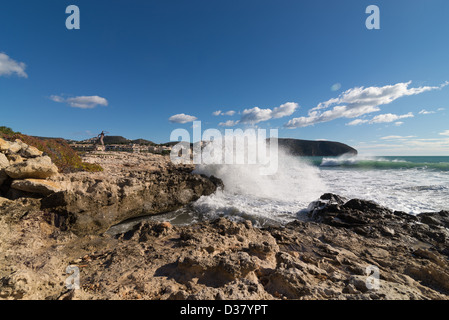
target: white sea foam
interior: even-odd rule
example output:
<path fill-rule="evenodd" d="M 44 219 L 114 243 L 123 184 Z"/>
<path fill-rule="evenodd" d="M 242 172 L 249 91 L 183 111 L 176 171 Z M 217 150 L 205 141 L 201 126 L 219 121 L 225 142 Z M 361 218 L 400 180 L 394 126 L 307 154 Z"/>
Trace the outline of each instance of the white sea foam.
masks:
<path fill-rule="evenodd" d="M 351 199 L 356 198 L 374 201 L 391 209 L 413 214 L 449 209 L 449 172 L 447 168 L 448 162 L 416 162 L 402 159 L 369 157 L 355 157 L 323 158 L 321 162 L 291 156 L 279 151 L 279 164 L 276 174 L 269 176 L 260 175 L 259 165 L 198 165 L 195 172 L 210 176 L 213 175 L 223 180 L 225 188 L 209 196 L 204 196 L 190 206 L 171 214 L 170 219 L 184 223 L 224 216 L 237 220 L 250 219 L 258 225 L 289 222 L 294 219 L 304 217 L 309 203 L 316 200 L 324 193 L 331 192 Z"/>
<path fill-rule="evenodd" d="M 321 170 L 321 176 L 326 182 L 328 187 L 328 191 L 350 198 L 357 198 L 371 200 L 394 210 L 402 211 L 412 214 L 417 214 L 423 212 L 449 210 L 449 172 L 445 171 L 434 171 L 415 168 L 398 170 L 394 169 L 378 170 L 373 169 L 361 170 L 349 170 L 342 168 L 329 170 Z"/>
<path fill-rule="evenodd" d="M 286 154 L 280 149 L 277 154 L 278 162 L 278 169 L 274 175 L 260 175 L 260 164 L 244 164 L 198 165 L 195 172 L 209 176 L 214 176 L 221 179 L 225 185 L 224 189 L 210 196 L 200 198 L 193 206 L 198 213 L 207 217 L 215 217 L 221 215 L 254 219 L 262 221 L 278 221 L 282 222 L 295 218 L 298 211 L 307 207 L 309 203 L 319 197 L 326 188 L 320 176 L 319 168 L 311 166 L 299 158 Z M 212 143 L 209 147 L 213 148 Z"/>

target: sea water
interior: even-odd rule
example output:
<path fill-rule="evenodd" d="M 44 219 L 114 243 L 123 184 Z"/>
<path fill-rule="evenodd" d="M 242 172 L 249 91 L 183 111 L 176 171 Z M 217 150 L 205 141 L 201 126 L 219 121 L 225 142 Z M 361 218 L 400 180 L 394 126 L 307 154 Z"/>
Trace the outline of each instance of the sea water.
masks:
<path fill-rule="evenodd" d="M 411 214 L 444 210 L 449 210 L 449 157 L 404 157 L 400 156 L 376 157 L 352 156 L 330 157 L 297 157 L 281 153 L 279 157 L 279 167 L 277 173 L 271 176 L 259 176 L 257 165 L 221 165 L 197 166 L 196 173 L 215 176 L 223 180 L 225 188 L 209 196 L 204 196 L 192 204 L 182 209 L 164 215 L 151 218 L 157 220 L 168 220 L 175 224 L 185 224 L 224 216 L 236 220 L 252 220 L 254 224 L 260 226 L 281 224 L 305 217 L 308 205 L 325 193 L 331 192 L 350 199 L 356 198 L 374 201 L 393 210 L 401 211 Z"/>

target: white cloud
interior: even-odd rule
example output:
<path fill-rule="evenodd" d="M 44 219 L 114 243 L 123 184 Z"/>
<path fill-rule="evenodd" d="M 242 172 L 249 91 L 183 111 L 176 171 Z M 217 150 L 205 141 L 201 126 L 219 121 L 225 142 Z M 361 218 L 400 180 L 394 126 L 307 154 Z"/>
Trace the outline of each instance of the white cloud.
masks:
<path fill-rule="evenodd" d="M 417 137 L 415 136 L 403 136 L 395 135 L 392 135 L 388 136 L 382 137 L 379 139 L 386 140 L 401 140 L 413 138 Z"/>
<path fill-rule="evenodd" d="M 218 110 L 212 113 L 215 116 L 233 116 L 236 112 L 233 110 L 232 110 L 225 112 L 220 111 L 222 110 Z"/>
<path fill-rule="evenodd" d="M 401 121 L 397 121 L 399 122 L 395 122 L 394 125 L 396 126 L 400 126 L 405 123 Z"/>
<path fill-rule="evenodd" d="M 105 98 L 97 96 L 82 96 L 66 98 L 57 95 L 53 95 L 49 97 L 52 101 L 60 103 L 65 103 L 69 105 L 70 107 L 84 109 L 92 109 L 98 106 L 107 106 L 108 102 Z"/>
<path fill-rule="evenodd" d="M 51 95 L 53 96 L 50 96 L 50 100 L 54 101 L 55 102 L 61 103 L 65 101 L 63 97 L 55 95 Z"/>
<path fill-rule="evenodd" d="M 288 102 L 280 106 L 273 109 L 261 109 L 257 107 L 250 109 L 246 109 L 242 112 L 242 116 L 240 122 L 243 123 L 251 123 L 253 124 L 272 119 L 282 118 L 283 117 L 292 115 L 299 107 L 298 103 Z"/>
<path fill-rule="evenodd" d="M 449 130 L 446 130 L 440 133 L 439 134 L 439 135 L 448 136 L 449 136 Z"/>
<path fill-rule="evenodd" d="M 236 125 L 240 122 L 237 120 L 238 121 L 231 120 L 229 120 L 225 122 L 221 122 L 220 121 L 219 126 L 227 127 L 231 127 Z"/>
<path fill-rule="evenodd" d="M 389 104 L 399 98 L 419 94 L 424 92 L 443 88 L 449 84 L 448 82 L 436 87 L 425 86 L 414 88 L 408 88 L 411 82 L 401 83 L 393 85 L 389 85 L 382 87 L 358 87 L 350 89 L 342 93 L 339 97 L 320 103 L 317 107 L 313 108 L 309 111 L 308 116 L 291 119 L 284 126 L 288 128 L 293 128 L 304 127 L 324 122 L 328 122 L 340 118 L 356 118 L 369 113 L 380 111 L 379 106 Z M 323 112 L 322 110 L 334 107 L 331 109 Z"/>
<path fill-rule="evenodd" d="M 233 116 L 236 112 L 233 110 L 229 110 L 231 111 L 228 111 L 224 113 L 223 114 L 227 116 Z"/>
<path fill-rule="evenodd" d="M 359 125 L 365 123 L 369 122 L 369 120 L 360 119 L 356 119 L 352 121 L 346 124 L 346 125 L 351 126 Z"/>
<path fill-rule="evenodd" d="M 346 124 L 348 126 L 352 126 L 359 125 L 365 123 L 373 124 L 376 123 L 389 123 L 394 122 L 400 119 L 409 118 L 414 117 L 413 113 L 410 112 L 410 113 L 402 115 L 398 115 L 392 114 L 391 113 L 378 115 L 374 117 L 370 120 L 364 119 L 356 119 Z M 403 122 L 396 122 L 395 125 L 398 126 L 403 124 Z"/>
<path fill-rule="evenodd" d="M 419 114 L 424 114 L 424 115 L 437 113 L 434 111 L 429 111 L 425 109 L 421 109 L 423 110 L 419 111 Z"/>
<path fill-rule="evenodd" d="M 272 110 L 270 109 L 261 109 L 257 107 L 255 107 L 251 109 L 246 109 L 242 112 L 243 116 L 242 115 L 241 122 L 244 123 L 256 123 L 269 120 L 272 118 Z"/>
<path fill-rule="evenodd" d="M 177 114 L 170 117 L 169 120 L 170 122 L 175 123 L 180 123 L 182 124 L 195 121 L 197 118 L 195 116 L 187 115 L 183 113 L 179 114 Z"/>
<path fill-rule="evenodd" d="M 27 78 L 28 76 L 26 72 L 25 71 L 26 65 L 22 62 L 18 62 L 12 59 L 7 55 L 3 53 L 0 52 L 0 76 L 6 75 L 6 76 L 10 75 L 15 74 L 21 77 Z"/>
<path fill-rule="evenodd" d="M 374 153 L 385 155 L 395 155 L 399 154 L 406 155 L 439 155 L 449 153 L 449 137 L 422 139 L 424 138 L 416 138 L 416 136 L 387 136 L 380 139 L 384 142 L 378 144 L 374 143 L 366 144 L 359 143 L 359 145 L 354 147 L 357 149 L 363 150 L 363 152 Z M 447 134 L 449 135 L 449 130 L 447 130 Z"/>
<path fill-rule="evenodd" d="M 400 115 L 390 114 L 392 113 L 378 115 L 373 118 L 369 123 L 388 123 L 396 121 L 400 119 L 414 117 L 413 113 L 410 112 L 410 113 L 404 115 Z"/>

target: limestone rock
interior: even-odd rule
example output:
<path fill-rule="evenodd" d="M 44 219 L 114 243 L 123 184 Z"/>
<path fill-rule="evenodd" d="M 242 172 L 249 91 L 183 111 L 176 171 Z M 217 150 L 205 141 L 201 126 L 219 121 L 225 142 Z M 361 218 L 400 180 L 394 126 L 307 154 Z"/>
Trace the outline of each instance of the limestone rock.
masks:
<path fill-rule="evenodd" d="M 32 146 L 27 146 L 24 148 L 22 147 L 21 153 L 24 157 L 29 158 L 39 157 L 43 155 L 43 152 Z"/>
<path fill-rule="evenodd" d="M 5 152 L 9 150 L 9 142 L 4 140 L 5 139 L 0 138 L 0 152 Z"/>
<path fill-rule="evenodd" d="M 5 155 L 2 153 L 0 153 L 0 187 L 7 178 L 8 177 L 4 169 L 9 166 L 9 162 Z"/>
<path fill-rule="evenodd" d="M 9 142 L 9 149 L 6 151 L 9 153 L 18 153 L 22 150 L 22 146 L 21 143 L 17 142 Z"/>
<path fill-rule="evenodd" d="M 61 191 L 61 187 L 59 183 L 51 181 L 40 179 L 26 179 L 22 180 L 14 180 L 11 185 L 11 188 L 27 192 L 41 194 L 46 196 L 51 194 L 57 192 Z"/>
<path fill-rule="evenodd" d="M 15 163 L 20 163 L 25 161 L 20 155 L 16 154 L 8 154 L 7 157 L 9 161 L 10 165 L 17 164 Z"/>
<path fill-rule="evenodd" d="M 218 188 L 208 177 L 192 173 L 193 168 L 172 164 L 168 157 L 150 154 L 111 153 L 103 155 L 85 155 L 84 161 L 98 163 L 104 168 L 103 172 L 90 173 L 86 172 L 79 172 L 61 175 L 57 178 L 51 179 L 59 181 L 64 191 L 49 195 L 42 200 L 42 208 L 54 216 L 61 228 L 66 228 L 79 235 L 93 234 L 104 232 L 112 226 L 125 220 L 145 215 L 152 215 L 176 210 L 203 196 L 212 194 Z"/>
<path fill-rule="evenodd" d="M 9 161 L 6 156 L 2 153 L 0 153 L 0 170 L 3 169 L 4 169 L 10 165 Z"/>
<path fill-rule="evenodd" d="M 6 198 L 0 197 L 0 206 L 4 204 L 5 203 L 11 202 L 10 201 L 10 200 Z"/>
<path fill-rule="evenodd" d="M 13 179 L 24 179 L 28 178 L 43 179 L 56 175 L 58 172 L 58 168 L 52 163 L 51 159 L 47 156 L 42 156 L 44 157 L 33 158 L 23 162 L 14 164 L 5 169 L 6 173 Z"/>
<path fill-rule="evenodd" d="M 339 211 L 321 206 L 315 213 L 318 221 L 295 221 L 279 227 L 255 228 L 249 221 L 237 222 L 224 218 L 184 226 L 147 220 L 115 235 L 79 237 L 50 223 L 50 216 L 41 210 L 41 200 L 23 199 L 12 201 L 0 199 L 0 252 L 5 254 L 0 256 L 0 296 L 4 299 L 96 299 L 108 300 L 129 299 L 163 300 L 168 299 L 219 299 L 242 300 L 312 299 L 389 300 L 449 300 L 449 283 L 448 244 L 442 229 L 449 217 L 448 212 L 428 213 L 419 217 L 390 213 L 383 208 L 359 201 L 339 203 Z M 70 273 L 63 273 L 69 264 L 82 268 L 82 289 L 68 294 L 65 282 Z M 384 225 L 395 231 L 394 235 L 385 236 L 379 231 Z M 338 213 L 345 220 L 340 222 L 326 218 Z M 87 219 L 81 215 L 69 215 L 68 219 Z M 96 192 L 96 186 L 89 185 L 89 192 Z M 354 220 L 350 218 L 352 214 L 362 216 Z M 373 232 L 359 232 L 362 227 Z M 133 183 L 128 181 L 127 186 L 133 188 Z M 97 191 L 105 192 L 102 186 Z M 99 176 L 94 175 L 100 185 Z M 63 216 L 54 217 L 55 221 Z"/>
<path fill-rule="evenodd" d="M 43 152 L 37 149 L 36 147 L 28 145 L 20 140 L 21 139 L 16 139 L 14 143 L 20 146 L 20 150 L 18 151 L 13 152 L 15 153 L 19 153 L 26 158 L 31 158 L 38 157 L 43 155 Z"/>

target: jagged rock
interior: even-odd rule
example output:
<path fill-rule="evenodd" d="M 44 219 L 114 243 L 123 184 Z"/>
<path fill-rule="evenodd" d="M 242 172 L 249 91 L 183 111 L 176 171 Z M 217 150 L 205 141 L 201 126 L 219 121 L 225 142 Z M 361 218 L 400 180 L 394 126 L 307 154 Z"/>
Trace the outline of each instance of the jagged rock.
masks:
<path fill-rule="evenodd" d="M 52 163 L 51 159 L 47 156 L 42 156 L 44 157 L 32 158 L 27 160 L 23 162 L 14 164 L 5 169 L 5 171 L 11 178 L 16 179 L 24 179 L 28 178 L 41 179 L 45 179 L 54 176 L 58 174 L 58 168 Z"/>
<path fill-rule="evenodd" d="M 4 204 L 5 203 L 10 202 L 10 200 L 6 198 L 0 197 L 0 206 Z"/>
<path fill-rule="evenodd" d="M 13 142 L 9 142 L 9 147 L 6 151 L 6 153 L 18 153 L 22 150 L 22 146 L 20 142 L 15 141 Z"/>
<path fill-rule="evenodd" d="M 23 157 L 28 158 L 32 158 L 39 157 L 43 155 L 43 152 L 37 149 L 36 147 L 30 146 L 24 143 L 19 140 L 17 141 L 16 139 L 16 142 L 20 141 L 21 148 L 20 152 Z"/>
<path fill-rule="evenodd" d="M 4 140 L 5 139 L 0 138 L 0 152 L 7 152 L 5 151 L 9 150 L 9 142 Z"/>
<path fill-rule="evenodd" d="M 40 194 L 46 196 L 51 194 L 57 192 L 61 191 L 61 187 L 59 183 L 42 179 L 25 179 L 23 180 L 14 180 L 11 185 L 11 188 L 27 192 Z"/>
<path fill-rule="evenodd" d="M 4 154 L 0 153 L 0 170 L 3 169 L 7 168 L 10 164 L 8 159 L 7 158 Z"/>
<path fill-rule="evenodd" d="M 25 161 L 20 155 L 16 154 L 9 154 L 6 156 L 9 161 L 10 165 L 17 164 L 15 163 L 20 163 Z"/>
<path fill-rule="evenodd" d="M 4 169 L 9 166 L 9 162 L 5 155 L 1 153 L 0 154 L 0 187 L 3 183 L 8 177 Z"/>

